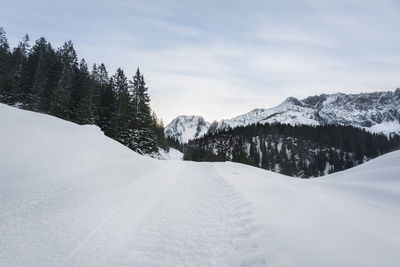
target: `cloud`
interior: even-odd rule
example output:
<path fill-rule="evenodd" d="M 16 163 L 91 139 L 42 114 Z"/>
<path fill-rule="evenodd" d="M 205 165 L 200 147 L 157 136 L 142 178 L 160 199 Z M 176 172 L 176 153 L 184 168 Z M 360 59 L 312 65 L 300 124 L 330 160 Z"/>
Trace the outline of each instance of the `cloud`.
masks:
<path fill-rule="evenodd" d="M 400 23 L 400 8 L 396 1 L 349 0 L 325 1 L 308 0 L 294 1 L 285 0 L 279 1 L 202 1 L 198 0 L 187 2 L 166 0 L 148 1 L 117 0 L 112 2 L 103 0 L 95 2 L 73 0 L 52 2 L 45 0 L 26 3 L 21 10 L 21 1 L 15 0 L 2 5 L 2 21 L 11 42 L 15 45 L 25 33 L 30 33 L 32 40 L 44 35 L 56 47 L 69 39 L 73 40 L 79 56 L 85 58 L 89 64 L 104 62 L 111 74 L 119 67 L 123 68 L 126 74 L 131 75 L 140 67 L 150 88 L 152 106 L 160 117 L 169 122 L 174 116 L 182 114 L 202 114 L 209 120 L 229 118 L 257 107 L 270 107 L 278 104 L 290 95 L 301 98 L 309 95 L 341 91 L 345 93 L 393 89 L 400 86 L 398 74 L 400 70 L 400 34 L 398 30 Z"/>
<path fill-rule="evenodd" d="M 281 43 L 286 44 L 303 45 L 323 46 L 330 46 L 334 45 L 334 42 L 325 37 L 320 36 L 300 30 L 296 29 L 297 30 L 291 29 L 269 29 L 260 32 L 257 34 L 260 39 L 265 41 Z"/>

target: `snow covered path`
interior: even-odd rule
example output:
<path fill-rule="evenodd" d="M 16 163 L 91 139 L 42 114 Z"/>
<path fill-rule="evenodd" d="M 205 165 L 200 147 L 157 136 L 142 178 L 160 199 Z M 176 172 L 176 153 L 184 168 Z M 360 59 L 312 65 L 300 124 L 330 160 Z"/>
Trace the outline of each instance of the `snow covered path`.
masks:
<path fill-rule="evenodd" d="M 394 152 L 354 168 L 318 179 L 296 179 L 241 164 L 229 163 L 202 163 L 156 160 L 138 155 L 117 142 L 106 137 L 94 126 L 80 126 L 50 116 L 19 110 L 0 104 L 0 151 L 0 266 L 272 266 L 379 266 L 398 267 L 400 246 L 400 151 Z"/>
<path fill-rule="evenodd" d="M 258 251 L 255 237 L 256 229 L 253 222 L 250 206 L 225 180 L 206 164 L 183 163 L 170 161 L 158 170 L 154 170 L 139 179 L 130 179 L 128 161 L 123 171 L 109 169 L 102 174 L 103 179 L 96 179 L 90 183 L 83 182 L 64 191 L 52 193 L 34 199 L 30 202 L 7 208 L 11 212 L 2 214 L 0 229 L 2 236 L 0 243 L 0 266 L 8 265 L 10 255 L 15 255 L 13 265 L 38 266 L 53 266 L 57 265 L 72 266 L 155 266 L 254 266 L 264 264 L 265 260 Z M 86 177 L 80 177 L 81 182 L 90 179 L 91 174 Z M 15 192 L 15 187 L 9 192 Z"/>
<path fill-rule="evenodd" d="M 211 169 L 189 163 L 184 165 L 180 174 L 174 173 L 178 178 L 170 189 L 153 208 L 151 212 L 142 223 L 138 230 L 129 238 L 127 243 L 118 259 L 117 266 L 147 266 L 151 265 L 178 266 L 191 265 L 202 266 L 243 265 L 247 266 L 258 263 L 265 263 L 264 259 L 257 254 L 257 246 L 251 238 L 255 232 L 255 228 L 252 224 L 251 213 L 247 203 L 219 176 Z"/>
<path fill-rule="evenodd" d="M 66 265 L 107 266 L 252 266 L 265 263 L 264 259 L 259 255 L 254 238 L 256 228 L 252 224 L 251 211 L 248 204 L 240 196 L 225 180 L 210 169 L 196 163 L 179 164 L 152 176 L 152 184 L 157 184 L 161 187 L 151 197 L 145 196 L 143 200 L 148 199 L 147 203 L 141 203 L 139 210 L 132 207 L 133 200 L 129 201 L 125 207 L 112 214 L 112 218 L 100 223 L 84 242 L 76 247 L 65 263 Z M 140 188 L 141 184 L 135 183 L 136 191 Z"/>

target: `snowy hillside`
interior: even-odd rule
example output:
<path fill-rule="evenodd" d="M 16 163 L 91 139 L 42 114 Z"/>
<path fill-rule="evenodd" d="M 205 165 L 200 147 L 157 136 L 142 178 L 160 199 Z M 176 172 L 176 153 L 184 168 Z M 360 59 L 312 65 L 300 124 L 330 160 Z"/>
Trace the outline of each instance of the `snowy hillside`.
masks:
<path fill-rule="evenodd" d="M 0 104 L 0 236 L 0 266 L 275 266 L 399 266 L 400 236 L 399 226 L 400 220 L 400 152 L 390 153 L 355 168 L 318 179 L 296 179 L 248 166 L 234 163 L 198 163 L 173 160 L 157 160 L 138 155 L 100 132 L 96 126 L 81 126 L 46 115 L 20 110 Z"/>
<path fill-rule="evenodd" d="M 200 116 L 179 116 L 174 119 L 171 123 L 166 126 L 164 131 L 166 136 L 177 140 L 181 143 L 187 143 L 189 140 L 202 137 L 208 130 L 209 124 L 208 122 L 205 122 L 204 118 Z"/>
<path fill-rule="evenodd" d="M 353 94 L 348 95 L 340 93 L 328 95 L 324 94 L 317 96 L 313 96 L 300 100 L 290 97 L 276 107 L 265 109 L 255 109 L 247 113 L 234 118 L 212 123 L 209 127 L 208 132 L 214 132 L 220 129 L 233 128 L 240 126 L 245 126 L 258 123 L 281 123 L 295 125 L 324 125 L 328 124 L 341 125 L 349 125 L 366 129 L 371 132 L 388 134 L 394 132 L 400 133 L 400 88 L 394 91 L 384 92 Z M 180 121 L 179 135 L 185 136 L 189 139 L 192 139 L 191 126 L 185 126 L 185 120 L 179 120 L 180 116 L 173 121 Z M 187 134 L 185 129 L 190 129 Z M 202 129 L 206 129 L 205 125 Z"/>

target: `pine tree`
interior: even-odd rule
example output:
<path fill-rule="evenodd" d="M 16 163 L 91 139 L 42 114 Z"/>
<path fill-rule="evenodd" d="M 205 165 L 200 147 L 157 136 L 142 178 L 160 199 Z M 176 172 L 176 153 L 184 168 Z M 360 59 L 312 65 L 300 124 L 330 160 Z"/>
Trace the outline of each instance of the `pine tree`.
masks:
<path fill-rule="evenodd" d="M 129 93 L 128 81 L 122 69 L 118 68 L 116 73 L 112 76 L 113 85 L 112 83 L 114 93 L 116 96 L 117 105 L 116 114 L 116 137 L 120 142 L 124 143 L 125 137 L 126 139 L 128 134 L 131 124 L 132 126 L 132 106 Z"/>
<path fill-rule="evenodd" d="M 105 134 L 106 135 L 112 138 L 116 138 L 116 124 L 115 126 L 116 118 L 116 98 L 113 90 L 112 83 L 112 78 L 107 86 L 106 84 L 101 94 L 100 99 L 100 104 L 99 113 L 98 124 Z"/>
<path fill-rule="evenodd" d="M 2 27 L 0 27 L 0 100 L 4 101 L 4 99 L 7 99 L 8 94 L 11 90 L 11 79 L 9 70 L 10 58 L 10 51 L 8 41 L 6 37 L 6 33 Z"/>
<path fill-rule="evenodd" d="M 86 62 L 83 58 L 79 64 L 79 71 L 76 73 L 71 94 L 72 108 L 71 118 L 76 122 L 82 124 L 93 124 L 94 122 L 93 106 L 90 104 L 91 84 L 90 76 Z"/>
<path fill-rule="evenodd" d="M 21 94 L 23 90 L 22 86 L 23 68 L 27 61 L 30 46 L 29 41 L 29 37 L 27 33 L 22 39 L 19 44 L 17 48 L 15 48 L 12 54 L 13 67 L 12 80 L 12 85 L 9 94 L 8 102 L 6 103 L 13 104 L 21 100 L 22 98 Z"/>
<path fill-rule="evenodd" d="M 97 94 L 99 81 L 99 75 L 96 63 L 95 63 L 92 68 L 92 70 L 90 76 L 91 83 L 90 87 L 89 102 L 90 106 L 91 106 L 95 107 L 97 98 Z M 94 109 L 95 111 L 95 108 Z"/>
<path fill-rule="evenodd" d="M 164 125 L 163 121 L 158 119 L 156 114 L 153 110 L 152 115 L 152 122 L 153 120 L 152 127 L 154 132 L 156 136 L 157 146 L 163 148 L 164 150 L 168 150 L 168 141 L 165 137 L 164 132 Z"/>
<path fill-rule="evenodd" d="M 74 80 L 78 67 L 78 61 L 77 56 L 71 41 L 69 41 L 64 43 L 63 47 L 58 50 L 57 54 L 59 61 L 58 63 L 60 71 L 59 73 L 56 87 L 51 96 L 51 114 L 65 119 L 69 119 L 71 114 L 73 103 L 71 96 L 73 90 Z"/>
<path fill-rule="evenodd" d="M 134 150 L 138 151 L 140 153 L 149 153 L 158 151 L 157 145 L 156 136 L 152 128 L 153 121 L 151 115 L 151 110 L 149 105 L 150 99 L 147 92 L 148 88 L 146 86 L 143 76 L 138 68 L 134 77 L 133 76 L 133 81 L 130 81 L 130 91 L 132 99 L 132 103 L 133 111 L 134 115 L 131 127 L 132 146 Z"/>
<path fill-rule="evenodd" d="M 41 36 L 35 43 L 29 53 L 27 62 L 23 68 L 23 76 L 21 85 L 23 98 L 21 100 L 24 104 L 24 109 L 43 110 L 47 113 L 50 109 L 50 98 L 55 87 L 59 69 L 57 62 L 57 58 L 53 49 L 49 43 Z"/>

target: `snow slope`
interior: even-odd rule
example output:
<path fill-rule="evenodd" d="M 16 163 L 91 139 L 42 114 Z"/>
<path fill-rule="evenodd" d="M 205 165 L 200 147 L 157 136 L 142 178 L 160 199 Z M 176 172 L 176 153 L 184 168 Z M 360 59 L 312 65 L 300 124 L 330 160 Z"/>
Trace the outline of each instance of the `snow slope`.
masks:
<path fill-rule="evenodd" d="M 399 152 L 391 153 L 352 169 L 317 179 L 302 180 L 235 163 L 203 163 L 157 160 L 139 155 L 103 135 L 96 126 L 81 126 L 49 116 L 16 109 L 0 104 L 0 236 L 0 266 L 399 266 L 400 236 L 400 181 Z"/>
<path fill-rule="evenodd" d="M 256 168 L 240 166 L 234 163 L 217 164 L 216 171 L 241 193 L 241 196 L 252 204 L 254 222 L 262 228 L 257 235 L 257 245 L 262 249 L 265 259 L 272 266 L 400 266 L 400 260 L 397 255 L 400 248 L 400 231 L 398 226 L 400 222 L 400 168 L 398 164 L 400 157 L 400 152 L 393 152 L 349 170 L 333 174 L 325 177 L 305 180 L 301 179 L 293 179 Z"/>

